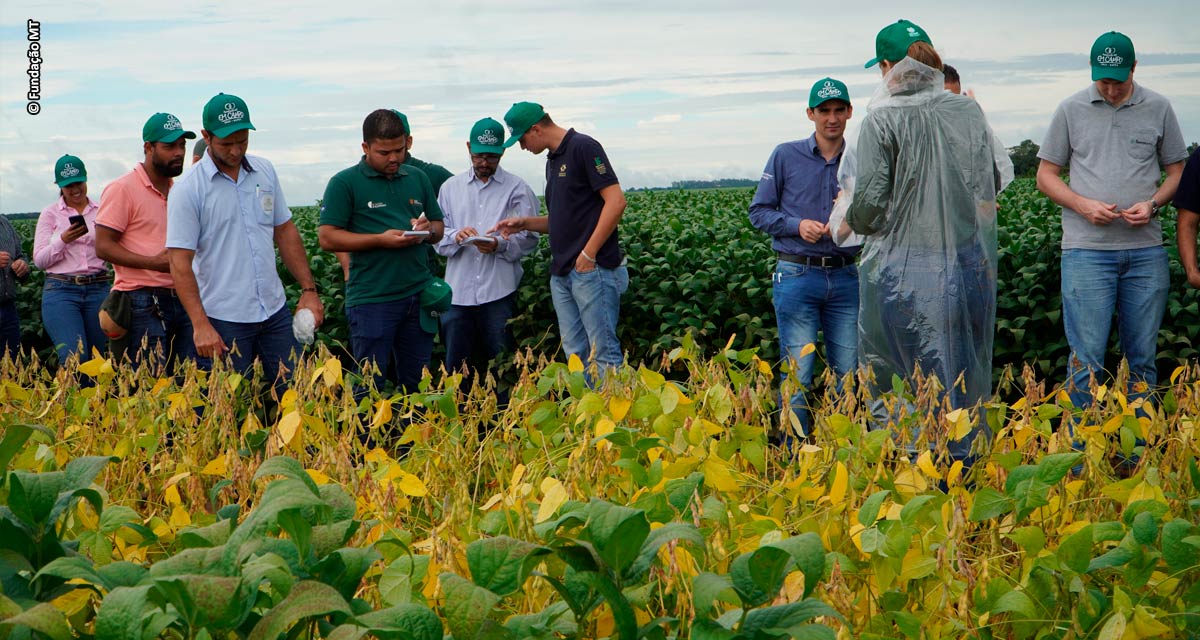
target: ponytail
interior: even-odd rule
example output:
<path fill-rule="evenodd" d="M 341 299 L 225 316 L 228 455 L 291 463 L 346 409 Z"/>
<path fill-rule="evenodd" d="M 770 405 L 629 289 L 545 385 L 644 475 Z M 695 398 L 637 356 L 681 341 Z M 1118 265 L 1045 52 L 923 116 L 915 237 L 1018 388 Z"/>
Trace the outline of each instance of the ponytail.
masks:
<path fill-rule="evenodd" d="M 944 66 L 941 58 L 931 44 L 922 41 L 918 41 L 911 44 L 907 51 L 907 56 L 925 65 L 933 68 L 941 72 Z"/>

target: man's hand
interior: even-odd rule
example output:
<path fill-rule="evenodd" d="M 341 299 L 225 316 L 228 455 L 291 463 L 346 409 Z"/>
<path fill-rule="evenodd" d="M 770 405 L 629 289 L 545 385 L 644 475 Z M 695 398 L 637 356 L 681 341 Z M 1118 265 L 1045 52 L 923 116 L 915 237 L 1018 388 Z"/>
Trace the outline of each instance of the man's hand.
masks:
<path fill-rule="evenodd" d="M 12 268 L 16 277 L 24 279 L 29 273 L 29 267 L 26 261 L 22 259 L 17 260 L 12 262 Z"/>
<path fill-rule="evenodd" d="M 209 322 L 195 325 L 193 333 L 194 346 L 198 356 L 206 358 L 215 359 L 220 357 L 229 350 L 217 331 L 212 326 Z"/>
<path fill-rule="evenodd" d="M 423 214 L 417 218 L 410 219 L 410 223 L 413 231 L 431 231 L 431 223 Z"/>
<path fill-rule="evenodd" d="M 828 225 L 812 220 L 802 220 L 798 226 L 799 236 L 808 243 L 816 243 L 824 236 L 829 234 Z"/>
<path fill-rule="evenodd" d="M 479 235 L 478 231 L 471 227 L 465 227 L 457 232 L 454 237 L 455 242 L 460 245 L 469 238 Z"/>
<path fill-rule="evenodd" d="M 316 327 L 320 327 L 323 323 L 324 315 L 324 309 L 323 304 L 317 292 L 313 291 L 303 291 L 298 302 L 296 311 L 303 309 L 309 309 L 312 313 L 314 317 Z"/>
<path fill-rule="evenodd" d="M 69 244 L 82 237 L 88 232 L 86 225 L 72 225 L 65 230 L 61 235 L 61 238 L 64 243 Z"/>
<path fill-rule="evenodd" d="M 1200 289 L 1200 270 L 1195 271 L 1189 271 L 1186 276 L 1187 283 L 1194 288 Z"/>
<path fill-rule="evenodd" d="M 1151 204 L 1148 202 L 1140 202 L 1126 209 L 1120 211 L 1119 214 L 1132 226 L 1141 226 L 1149 223 L 1153 215 Z"/>
<path fill-rule="evenodd" d="M 10 253 L 6 251 L 0 251 L 0 269 L 8 268 L 12 261 Z"/>
<path fill-rule="evenodd" d="M 386 231 L 375 235 L 379 241 L 379 247 L 387 249 L 398 249 L 417 245 L 423 242 L 425 238 L 418 236 L 409 236 L 405 235 L 403 230 L 390 229 Z"/>
<path fill-rule="evenodd" d="M 585 257 L 581 254 L 577 256 L 574 267 L 575 271 L 579 273 L 588 273 L 595 270 L 597 266 L 596 262 L 589 260 Z"/>
<path fill-rule="evenodd" d="M 512 217 L 506 218 L 498 222 L 493 228 L 489 230 L 489 233 L 499 232 L 506 240 L 512 235 L 528 229 L 526 217 Z"/>
<path fill-rule="evenodd" d="M 475 248 L 481 253 L 486 254 L 490 254 L 497 251 L 499 244 L 498 238 L 490 237 L 488 242 L 474 244 Z"/>
<path fill-rule="evenodd" d="M 1100 226 L 1107 225 L 1113 221 L 1121 217 L 1121 213 L 1117 211 L 1116 204 L 1105 203 L 1095 200 L 1087 198 L 1081 198 L 1079 206 L 1073 209 L 1091 223 Z"/>

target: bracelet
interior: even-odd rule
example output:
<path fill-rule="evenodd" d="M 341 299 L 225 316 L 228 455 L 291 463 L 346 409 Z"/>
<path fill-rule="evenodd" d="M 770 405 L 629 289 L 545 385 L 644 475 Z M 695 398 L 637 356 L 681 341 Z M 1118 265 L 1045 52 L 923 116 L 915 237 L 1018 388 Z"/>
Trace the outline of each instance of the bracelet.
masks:
<path fill-rule="evenodd" d="M 1149 201 L 1151 208 L 1151 215 L 1152 217 L 1156 216 L 1160 208 L 1160 206 L 1153 196 Z"/>
<path fill-rule="evenodd" d="M 318 289 L 314 286 L 312 287 L 305 287 L 301 289 L 302 293 L 305 292 L 309 292 L 318 293 Z"/>
<path fill-rule="evenodd" d="M 598 263 L 597 262 L 596 259 L 588 255 L 585 251 L 581 249 L 580 253 L 585 259 L 594 264 Z"/>

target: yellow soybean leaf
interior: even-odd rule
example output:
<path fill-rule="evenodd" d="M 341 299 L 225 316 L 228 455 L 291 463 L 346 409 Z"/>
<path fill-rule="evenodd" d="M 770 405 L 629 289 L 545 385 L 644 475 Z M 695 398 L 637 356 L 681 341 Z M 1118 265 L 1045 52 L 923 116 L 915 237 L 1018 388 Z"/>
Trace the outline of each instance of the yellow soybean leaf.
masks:
<path fill-rule="evenodd" d="M 375 406 L 375 414 L 371 423 L 373 427 L 379 427 L 390 422 L 393 416 L 392 405 L 391 401 L 387 399 L 380 399 Z"/>
<path fill-rule="evenodd" d="M 207 463 L 204 468 L 200 471 L 200 475 L 225 476 L 228 472 L 226 459 L 224 455 L 221 455 Z"/>
<path fill-rule="evenodd" d="M 1134 632 L 1136 638 L 1148 638 L 1163 635 L 1170 633 L 1171 629 L 1157 620 L 1153 614 L 1142 605 L 1138 605 L 1135 609 L 1131 627 Z"/>
<path fill-rule="evenodd" d="M 766 361 L 759 358 L 755 355 L 754 360 L 756 361 L 757 367 L 760 373 L 769 379 L 773 376 L 770 364 Z"/>
<path fill-rule="evenodd" d="M 1122 638 L 1125 632 L 1127 624 L 1125 615 L 1118 611 L 1112 614 L 1101 630 L 1097 638 L 1099 640 L 1118 640 Z"/>
<path fill-rule="evenodd" d="M 584 370 L 584 366 L 581 360 L 577 354 L 571 354 L 568 359 L 568 371 L 572 373 L 582 373 Z"/>
<path fill-rule="evenodd" d="M 177 529 L 191 524 L 191 518 L 189 512 L 181 506 L 176 506 L 173 510 L 169 519 L 169 524 L 172 528 Z"/>
<path fill-rule="evenodd" d="M 172 381 L 170 378 L 159 378 L 151 390 L 151 395 L 156 395 L 163 389 L 170 385 Z"/>
<path fill-rule="evenodd" d="M 563 485 L 558 479 L 551 477 L 547 477 L 542 481 L 540 488 L 543 494 L 542 500 L 538 508 L 535 524 L 539 524 L 548 520 L 568 498 L 567 491 Z"/>
<path fill-rule="evenodd" d="M 329 484 L 332 480 L 328 475 L 317 469 L 306 469 L 305 471 L 314 482 L 318 485 L 322 485 Z"/>
<path fill-rule="evenodd" d="M 290 445 L 296 437 L 300 429 L 302 421 L 299 412 L 291 411 L 282 416 L 277 428 L 277 435 L 281 444 L 285 446 Z"/>
<path fill-rule="evenodd" d="M 962 472 L 964 468 L 963 462 L 960 460 L 954 462 L 947 474 L 947 486 L 952 487 L 956 486 L 960 483 L 962 476 Z"/>
<path fill-rule="evenodd" d="M 252 432 L 260 430 L 262 426 L 256 416 L 251 412 L 249 412 L 243 423 L 241 430 L 242 436 Z"/>
<path fill-rule="evenodd" d="M 614 432 L 615 426 L 612 420 L 606 418 L 602 418 L 597 421 L 595 428 L 595 437 L 600 438 Z M 596 448 L 603 448 L 612 444 L 606 440 L 601 441 L 596 441 Z"/>
<path fill-rule="evenodd" d="M 323 376 L 324 372 L 324 366 L 319 367 L 315 368 L 310 379 L 309 386 L 314 385 Z"/>
<path fill-rule="evenodd" d="M 631 400 L 621 397 L 613 396 L 609 401 L 609 409 L 614 421 L 621 421 L 627 414 L 632 404 Z"/>
<path fill-rule="evenodd" d="M 334 357 L 330 357 L 323 365 L 323 379 L 326 386 L 331 388 L 340 385 L 342 381 L 342 368 L 340 360 Z"/>
<path fill-rule="evenodd" d="M 946 413 L 946 418 L 951 436 L 953 440 L 958 441 L 969 435 L 972 429 L 969 413 L 963 409 L 956 409 Z"/>
<path fill-rule="evenodd" d="M 1094 397 L 1097 402 L 1104 400 L 1108 393 L 1108 387 L 1104 384 L 1099 384 L 1095 390 Z"/>
<path fill-rule="evenodd" d="M 288 389 L 284 394 L 279 403 L 280 408 L 293 408 L 296 404 L 298 396 L 294 389 Z"/>
<path fill-rule="evenodd" d="M 1174 370 L 1170 376 L 1170 382 L 1173 386 L 1181 374 L 1186 370 L 1186 366 L 1179 366 Z"/>
<path fill-rule="evenodd" d="M 526 468 L 524 464 L 518 464 L 514 470 L 512 476 L 510 486 L 517 487 L 520 483 L 524 475 Z"/>
<path fill-rule="evenodd" d="M 941 474 L 932 463 L 932 455 L 930 451 L 926 450 L 917 458 L 917 467 L 927 476 L 932 479 L 939 480 L 941 479 Z"/>
<path fill-rule="evenodd" d="M 176 486 L 172 485 L 167 487 L 164 493 L 164 500 L 169 505 L 177 506 L 181 505 L 181 498 Z"/>
<path fill-rule="evenodd" d="M 90 604 L 93 593 L 90 589 L 73 589 L 51 601 L 52 605 L 64 614 L 69 617 L 79 613 Z"/>
<path fill-rule="evenodd" d="M 495 494 L 483 505 L 479 508 L 483 511 L 489 511 L 503 500 L 504 496 L 503 494 Z"/>
<path fill-rule="evenodd" d="M 396 485 L 398 489 L 406 495 L 416 497 L 422 497 L 427 495 L 428 491 L 423 481 L 415 475 L 402 471 Z"/>
<path fill-rule="evenodd" d="M 1015 402 L 1011 405 L 1011 409 L 1015 411 L 1019 411 L 1026 407 L 1027 401 L 1027 397 L 1021 397 Z"/>
<path fill-rule="evenodd" d="M 811 354 L 815 352 L 816 348 L 814 343 L 808 343 L 803 346 L 800 351 L 799 357 L 802 358 Z"/>
<path fill-rule="evenodd" d="M 103 373 L 111 373 L 113 370 L 111 362 L 101 357 L 97 356 L 86 362 L 80 364 L 78 370 L 88 376 L 94 378 Z"/>
<path fill-rule="evenodd" d="M 85 500 L 80 500 L 76 509 L 76 515 L 82 525 L 89 530 L 96 530 L 99 525 L 99 519 L 90 503 Z"/>
<path fill-rule="evenodd" d="M 732 474 L 727 462 L 715 455 L 710 454 L 700 465 L 700 470 L 703 474 L 705 484 L 714 489 L 724 492 L 738 492 L 739 486 Z"/>
<path fill-rule="evenodd" d="M 839 506 L 844 502 L 848 486 L 848 472 L 845 464 L 839 461 L 836 466 L 833 478 L 830 487 L 829 495 L 831 502 L 834 506 Z"/>

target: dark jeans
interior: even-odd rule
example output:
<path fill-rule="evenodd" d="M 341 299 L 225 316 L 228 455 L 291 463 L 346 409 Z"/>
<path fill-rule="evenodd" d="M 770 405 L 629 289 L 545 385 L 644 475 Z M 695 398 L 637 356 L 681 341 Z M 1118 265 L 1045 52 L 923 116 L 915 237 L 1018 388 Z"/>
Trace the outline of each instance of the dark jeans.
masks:
<path fill-rule="evenodd" d="M 44 285 L 42 301 L 42 317 L 45 328 L 56 349 L 60 365 L 77 352 L 81 361 L 89 360 L 93 348 L 103 351 L 107 344 L 107 339 L 100 327 L 98 315 L 101 305 L 109 292 L 110 282 L 82 284 L 47 278 Z"/>
<path fill-rule="evenodd" d="M 395 301 L 363 304 L 345 308 L 350 325 L 351 345 L 355 360 L 364 368 L 368 363 L 374 362 L 380 372 L 375 377 L 376 388 L 381 388 L 385 380 L 391 380 L 399 387 L 411 392 L 416 391 L 424 368 L 431 360 L 434 334 L 427 333 L 421 328 L 419 294 Z"/>
<path fill-rule="evenodd" d="M 0 303 L 0 357 L 3 357 L 4 351 L 8 351 L 14 359 L 19 351 L 21 335 L 18 312 L 14 301 Z"/>
<path fill-rule="evenodd" d="M 153 365 L 167 372 L 171 371 L 177 358 L 195 358 L 192 323 L 174 291 L 166 288 L 141 288 L 128 292 L 132 310 L 132 326 L 129 332 L 129 356 L 135 365 L 148 357 Z"/>
<path fill-rule="evenodd" d="M 445 367 L 450 371 L 460 370 L 466 365 L 468 381 L 473 372 L 489 370 L 494 376 L 498 376 L 497 366 L 490 364 L 502 355 L 513 353 L 515 341 L 508 322 L 515 314 L 516 292 L 503 298 L 476 306 L 454 305 L 440 316 L 442 337 L 447 350 Z M 506 403 L 508 393 L 497 390 L 501 403 Z"/>
<path fill-rule="evenodd" d="M 292 329 L 292 314 L 286 304 L 264 321 L 245 323 L 220 320 L 210 317 L 209 321 L 230 350 L 227 355 L 232 369 L 240 373 L 248 373 L 256 359 L 261 360 L 265 380 L 275 384 L 277 391 L 282 392 L 294 367 L 294 357 L 301 349 L 294 337 Z M 197 358 L 198 366 L 203 369 L 211 369 L 212 363 L 210 358 Z"/>

